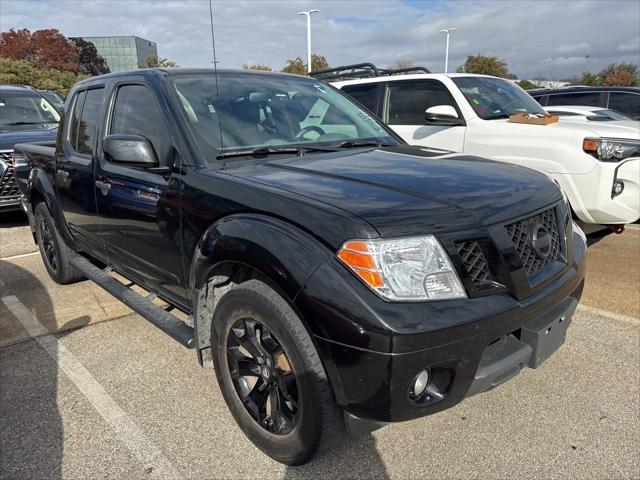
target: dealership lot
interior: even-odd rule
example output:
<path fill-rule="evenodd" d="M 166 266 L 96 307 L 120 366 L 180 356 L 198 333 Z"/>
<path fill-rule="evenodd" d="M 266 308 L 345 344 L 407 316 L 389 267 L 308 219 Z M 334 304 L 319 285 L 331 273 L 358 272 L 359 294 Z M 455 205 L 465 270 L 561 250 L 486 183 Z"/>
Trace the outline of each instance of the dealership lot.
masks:
<path fill-rule="evenodd" d="M 88 281 L 65 287 L 54 284 L 46 273 L 22 215 L 11 215 L 0 220 L 0 343 L 0 462 L 3 478 L 281 478 L 472 478 L 638 478 L 640 474 L 640 386 L 637 378 L 640 361 L 640 228 L 633 224 L 623 236 L 608 236 L 590 247 L 586 290 L 564 347 L 536 371 L 527 370 L 512 381 L 440 414 L 384 428 L 364 438 L 348 440 L 333 456 L 326 456 L 305 467 L 284 467 L 262 454 L 247 440 L 228 413 L 211 369 L 200 369 L 195 356 Z M 39 330 L 56 334 L 29 338 Z"/>

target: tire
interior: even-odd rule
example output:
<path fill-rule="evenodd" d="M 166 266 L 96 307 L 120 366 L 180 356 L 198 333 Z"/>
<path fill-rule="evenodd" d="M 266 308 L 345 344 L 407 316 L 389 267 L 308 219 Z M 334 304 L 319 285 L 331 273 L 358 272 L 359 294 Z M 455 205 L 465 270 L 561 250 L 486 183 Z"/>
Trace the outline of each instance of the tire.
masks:
<path fill-rule="evenodd" d="M 53 219 L 45 202 L 41 202 L 36 205 L 34 212 L 36 228 L 36 236 L 41 255 L 46 268 L 50 276 L 56 283 L 64 285 L 76 282 L 85 278 L 71 263 L 70 260 L 73 252 L 65 243 L 58 232 Z"/>
<path fill-rule="evenodd" d="M 253 279 L 232 287 L 218 301 L 212 320 L 212 344 L 213 362 L 218 383 L 228 407 L 240 428 L 256 446 L 273 459 L 288 465 L 299 465 L 308 462 L 318 453 L 338 444 L 344 433 L 343 421 L 321 361 L 309 334 L 292 308 L 279 294 L 262 281 Z M 268 403 L 272 414 L 260 412 L 260 401 L 266 394 L 265 407 Z M 265 367 L 271 367 L 271 376 L 264 372 Z"/>

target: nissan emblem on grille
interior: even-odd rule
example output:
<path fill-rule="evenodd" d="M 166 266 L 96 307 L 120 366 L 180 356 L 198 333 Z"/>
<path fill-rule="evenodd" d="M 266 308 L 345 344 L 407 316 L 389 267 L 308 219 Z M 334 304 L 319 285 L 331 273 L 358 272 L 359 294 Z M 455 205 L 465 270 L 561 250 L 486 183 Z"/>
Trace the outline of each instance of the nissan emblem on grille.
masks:
<path fill-rule="evenodd" d="M 531 243 L 532 247 L 539 257 L 544 259 L 548 257 L 551 252 L 551 237 L 549 233 L 543 225 L 539 224 L 535 224 L 532 229 L 531 238 Z"/>
<path fill-rule="evenodd" d="M 560 259 L 562 250 L 559 230 L 557 222 L 555 209 L 551 208 L 532 217 L 504 226 L 522 262 L 523 267 L 528 275 L 532 275 L 540 269 Z"/>

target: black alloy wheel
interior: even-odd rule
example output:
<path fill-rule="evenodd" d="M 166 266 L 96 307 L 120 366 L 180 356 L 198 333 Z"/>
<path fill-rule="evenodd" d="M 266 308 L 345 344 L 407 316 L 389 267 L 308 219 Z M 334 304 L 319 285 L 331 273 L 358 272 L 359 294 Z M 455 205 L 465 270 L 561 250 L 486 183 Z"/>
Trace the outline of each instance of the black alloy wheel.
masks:
<path fill-rule="evenodd" d="M 44 254 L 44 258 L 50 268 L 54 273 L 58 273 L 58 254 L 55 245 L 52 231 L 48 221 L 45 217 L 41 217 L 39 226 L 43 252 Z"/>
<path fill-rule="evenodd" d="M 285 435 L 293 430 L 297 422 L 298 418 L 300 396 L 295 374 L 288 357 L 279 341 L 265 325 L 258 321 L 250 318 L 243 318 L 235 322 L 229 331 L 227 343 L 228 369 L 237 394 L 247 411 L 262 428 L 276 435 Z"/>
<path fill-rule="evenodd" d="M 75 253 L 67 246 L 58 231 L 54 220 L 49 211 L 47 205 L 43 202 L 39 202 L 34 209 L 34 223 L 37 242 L 44 264 L 51 278 L 58 284 L 67 284 L 79 281 L 84 278 L 83 274 L 72 265 L 71 260 Z"/>
<path fill-rule="evenodd" d="M 336 447 L 344 435 L 343 415 L 335 400 L 332 388 L 312 339 L 302 322 L 287 300 L 262 279 L 253 278 L 233 285 L 218 297 L 214 306 L 209 302 L 217 298 L 210 294 L 202 306 L 203 312 L 212 311 L 211 336 L 213 365 L 216 378 L 226 403 L 238 426 L 257 447 L 272 458 L 287 465 L 298 465 L 308 462 L 317 454 Z"/>

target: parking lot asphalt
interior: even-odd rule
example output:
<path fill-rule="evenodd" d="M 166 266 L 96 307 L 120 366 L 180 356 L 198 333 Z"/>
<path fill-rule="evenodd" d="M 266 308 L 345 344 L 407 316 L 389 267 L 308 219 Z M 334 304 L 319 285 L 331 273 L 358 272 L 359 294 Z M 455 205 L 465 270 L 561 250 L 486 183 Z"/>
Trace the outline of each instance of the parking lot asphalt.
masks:
<path fill-rule="evenodd" d="M 265 456 L 244 437 L 228 412 L 211 368 L 199 368 L 194 355 L 87 281 L 63 288 L 49 281 L 24 220 L 18 215 L 0 221 L 0 466 L 0 479 L 162 478 L 394 478 L 640 478 L 640 229 L 633 225 L 623 236 L 608 236 L 589 248 L 587 287 L 563 348 L 536 370 L 527 370 L 495 390 L 473 397 L 454 408 L 429 417 L 385 427 L 368 436 L 347 440 L 338 449 L 304 467 L 284 467 Z"/>

